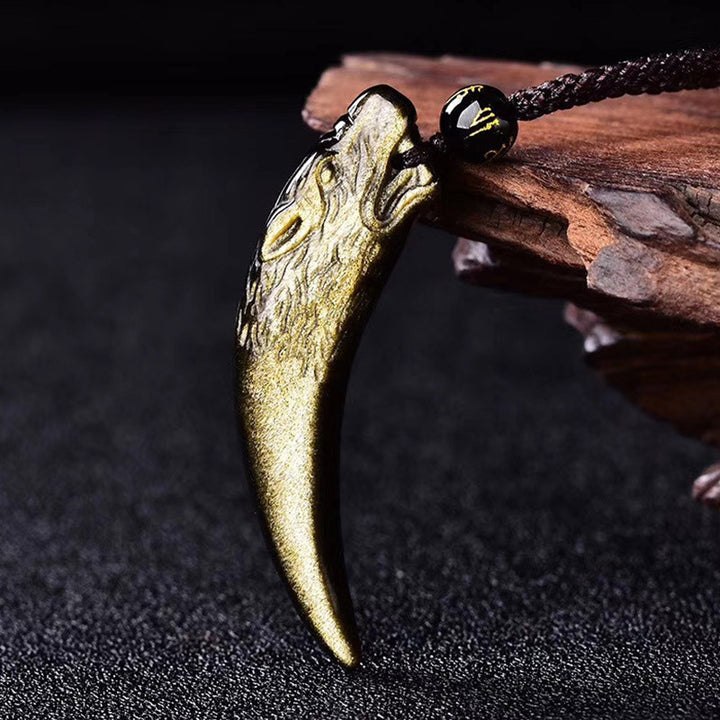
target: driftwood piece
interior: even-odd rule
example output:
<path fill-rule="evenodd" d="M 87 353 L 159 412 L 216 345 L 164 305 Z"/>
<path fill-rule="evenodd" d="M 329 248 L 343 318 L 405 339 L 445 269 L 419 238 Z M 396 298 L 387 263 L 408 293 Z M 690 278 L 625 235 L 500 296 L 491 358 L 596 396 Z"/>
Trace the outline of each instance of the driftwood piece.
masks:
<path fill-rule="evenodd" d="M 590 364 L 612 384 L 647 411 L 674 424 L 678 430 L 720 447 L 720 89 L 621 98 L 558 113 L 521 125 L 518 142 L 506 158 L 492 165 L 476 166 L 450 161 L 442 177 L 442 197 L 422 220 L 461 236 L 452 255 L 458 276 L 466 282 L 570 300 L 566 319 L 585 335 L 585 350 Z M 387 82 L 411 98 L 416 106 L 422 135 L 435 133 L 442 104 L 457 88 L 477 81 L 495 85 L 507 93 L 579 68 L 549 64 L 537 65 L 444 57 L 437 59 L 397 55 L 346 56 L 341 67 L 327 70 L 308 100 L 303 115 L 309 126 L 324 132 L 365 87 Z M 720 477 L 715 481 L 703 480 L 708 502 Z"/>

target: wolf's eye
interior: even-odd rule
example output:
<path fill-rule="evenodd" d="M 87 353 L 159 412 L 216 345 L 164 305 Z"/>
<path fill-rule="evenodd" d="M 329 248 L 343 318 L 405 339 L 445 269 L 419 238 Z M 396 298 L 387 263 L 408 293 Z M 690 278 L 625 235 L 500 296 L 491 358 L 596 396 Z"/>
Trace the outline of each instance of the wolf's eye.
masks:
<path fill-rule="evenodd" d="M 290 208 L 276 217 L 269 223 L 264 241 L 261 248 L 261 258 L 263 262 L 274 260 L 282 256 L 289 251 L 295 249 L 304 239 L 309 232 L 310 224 L 303 222 L 296 209 Z"/>
<path fill-rule="evenodd" d="M 322 184 L 326 185 L 332 182 L 335 177 L 335 168 L 332 162 L 326 161 L 320 166 L 319 171 L 319 179 Z"/>

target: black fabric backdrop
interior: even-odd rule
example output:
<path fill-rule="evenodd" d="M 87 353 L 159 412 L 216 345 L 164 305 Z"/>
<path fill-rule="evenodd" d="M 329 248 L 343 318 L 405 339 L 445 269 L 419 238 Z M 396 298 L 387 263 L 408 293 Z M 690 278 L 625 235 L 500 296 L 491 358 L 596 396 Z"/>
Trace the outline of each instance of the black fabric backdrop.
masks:
<path fill-rule="evenodd" d="M 0 121 L 0 694 L 1 718 L 712 718 L 720 712 L 720 518 L 689 500 L 690 481 L 714 453 L 642 415 L 599 382 L 581 363 L 579 338 L 561 322 L 561 304 L 503 295 L 462 285 L 453 278 L 449 258 L 453 238 L 417 227 L 365 336 L 350 385 L 343 445 L 343 514 L 347 559 L 365 652 L 361 668 L 348 674 L 324 655 L 297 619 L 267 553 L 246 485 L 233 419 L 233 320 L 251 253 L 275 194 L 312 139 L 299 120 L 297 102 L 282 104 L 180 105 L 92 110 L 6 109 Z"/>

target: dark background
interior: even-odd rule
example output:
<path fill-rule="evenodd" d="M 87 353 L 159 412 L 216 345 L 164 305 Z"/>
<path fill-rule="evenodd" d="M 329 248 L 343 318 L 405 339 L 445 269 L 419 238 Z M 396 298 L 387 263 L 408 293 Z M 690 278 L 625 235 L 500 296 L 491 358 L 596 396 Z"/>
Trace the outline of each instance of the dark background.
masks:
<path fill-rule="evenodd" d="M 720 517 L 691 502 L 690 481 L 717 454 L 641 414 L 602 384 L 581 362 L 581 341 L 561 320 L 562 305 L 467 287 L 453 279 L 449 258 L 453 237 L 416 228 L 362 343 L 349 391 L 343 442 L 343 516 L 347 558 L 365 652 L 360 670 L 349 675 L 326 657 L 299 623 L 265 549 L 244 475 L 233 419 L 232 333 L 246 268 L 275 195 L 313 137 L 298 120 L 302 100 L 323 68 L 344 51 L 387 49 L 592 62 L 714 41 L 719 13 L 688 4 L 443 3 L 435 8 L 372 2 L 362 6 L 222 3 L 4 5 L 0 33 L 4 97 L 0 127 L 0 718 L 653 718 L 716 718 L 720 712 Z"/>
<path fill-rule="evenodd" d="M 534 2 L 445 0 L 438 2 L 379 0 L 317 3 L 270 0 L 255 3 L 217 0 L 166 3 L 126 2 L 88 3 L 3 2 L 0 18 L 0 63 L 7 92 L 27 91 L 57 94 L 216 94 L 277 96 L 308 92 L 320 72 L 345 52 L 392 50 L 434 55 L 447 53 L 515 59 L 568 61 L 588 64 L 609 62 L 641 54 L 717 43 L 719 11 L 716 4 L 704 2 L 630 2 L 618 0 L 596 3 L 570 1 Z"/>

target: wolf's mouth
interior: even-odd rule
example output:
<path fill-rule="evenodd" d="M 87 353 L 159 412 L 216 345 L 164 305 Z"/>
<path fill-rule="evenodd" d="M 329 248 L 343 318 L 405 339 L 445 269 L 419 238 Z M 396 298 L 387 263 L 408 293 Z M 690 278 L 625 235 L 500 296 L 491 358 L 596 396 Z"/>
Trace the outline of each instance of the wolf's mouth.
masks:
<path fill-rule="evenodd" d="M 420 165 L 409 168 L 401 168 L 396 161 L 398 156 L 417 146 L 418 139 L 418 133 L 415 125 L 410 125 L 400 137 L 394 146 L 387 159 L 380 191 L 375 203 L 375 209 L 378 220 L 382 223 L 403 213 L 404 208 L 418 193 L 434 184 L 433 174 L 427 168 Z"/>
<path fill-rule="evenodd" d="M 418 131 L 412 119 L 403 114 L 402 109 L 395 107 L 404 127 L 394 142 L 387 136 L 377 143 L 377 165 L 371 172 L 379 174 L 376 185 L 377 191 L 375 197 L 371 199 L 372 213 L 379 224 L 383 224 L 402 213 L 407 202 L 424 188 L 429 188 L 434 182 L 432 173 L 422 166 L 403 168 L 396 162 L 399 156 L 417 146 L 419 139 Z M 347 113 L 338 119 L 331 130 L 320 138 L 321 147 L 331 153 L 353 126 L 361 113 L 363 105 L 359 103 L 350 108 Z"/>

